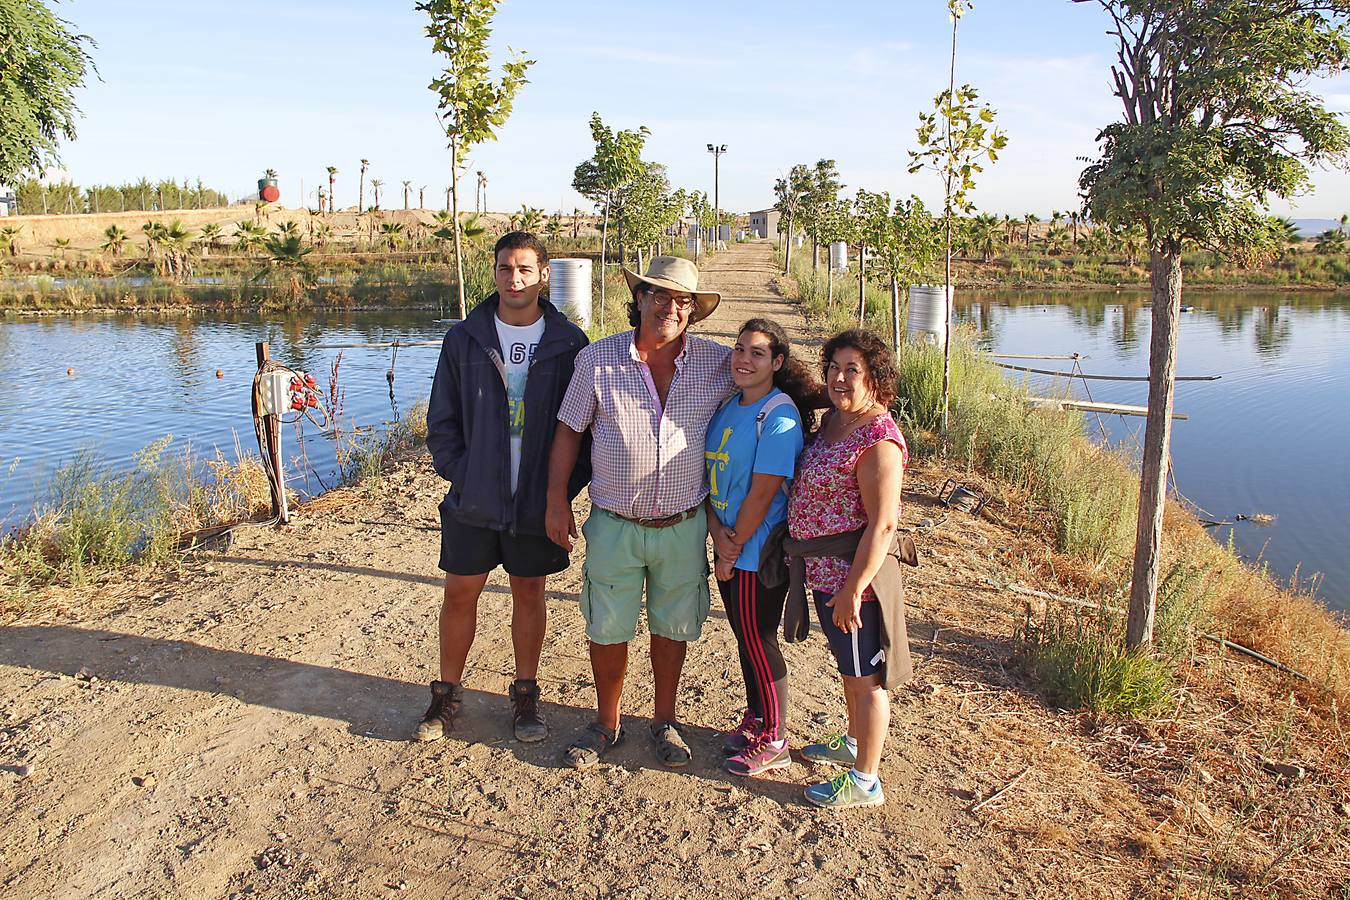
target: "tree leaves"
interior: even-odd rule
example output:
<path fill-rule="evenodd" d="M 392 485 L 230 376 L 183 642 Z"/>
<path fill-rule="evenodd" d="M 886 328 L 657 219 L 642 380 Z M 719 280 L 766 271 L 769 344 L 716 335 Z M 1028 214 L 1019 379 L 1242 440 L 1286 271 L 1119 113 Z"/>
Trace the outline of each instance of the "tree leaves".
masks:
<path fill-rule="evenodd" d="M 57 17 L 39 0 L 7 0 L 0 4 L 0 113 L 0 183 L 13 184 L 22 172 L 39 173 L 57 161 L 57 140 L 76 138 L 74 95 L 93 63 L 85 48 L 96 46 L 89 36 L 72 33 L 67 22 Z"/>

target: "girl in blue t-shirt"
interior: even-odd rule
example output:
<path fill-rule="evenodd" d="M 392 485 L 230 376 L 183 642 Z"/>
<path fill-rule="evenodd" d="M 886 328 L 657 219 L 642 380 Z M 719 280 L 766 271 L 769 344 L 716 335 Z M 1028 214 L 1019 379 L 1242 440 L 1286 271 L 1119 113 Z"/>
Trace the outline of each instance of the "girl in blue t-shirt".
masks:
<path fill-rule="evenodd" d="M 781 326 L 770 320 L 757 318 L 744 323 L 731 354 L 732 373 L 738 392 L 713 416 L 707 431 L 705 458 L 709 481 L 707 513 L 716 556 L 715 574 L 737 642 L 749 705 L 738 728 L 726 736 L 727 770 L 747 777 L 790 765 L 785 729 L 787 706 L 786 667 L 776 639 L 788 586 L 770 589 L 757 578 L 761 550 L 770 531 L 787 517 L 787 486 L 804 443 L 803 425 L 815 426 L 811 398 L 821 393 L 808 367 L 790 358 L 790 342 Z"/>

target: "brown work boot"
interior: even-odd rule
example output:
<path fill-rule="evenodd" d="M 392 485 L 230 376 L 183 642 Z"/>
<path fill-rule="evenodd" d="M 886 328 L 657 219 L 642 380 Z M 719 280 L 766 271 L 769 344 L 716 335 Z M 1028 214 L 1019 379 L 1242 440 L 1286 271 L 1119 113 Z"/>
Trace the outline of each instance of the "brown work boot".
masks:
<path fill-rule="evenodd" d="M 538 708 L 540 689 L 535 679 L 517 679 L 510 685 L 509 696 L 513 706 L 513 728 L 516 739 L 523 742 L 538 742 L 544 740 L 548 734 L 547 726 Z"/>
<path fill-rule="evenodd" d="M 417 727 L 415 734 L 415 741 L 434 741 L 445 737 L 450 731 L 454 717 L 460 709 L 463 699 L 463 687 L 458 683 L 435 680 L 431 682 L 432 702 Z"/>

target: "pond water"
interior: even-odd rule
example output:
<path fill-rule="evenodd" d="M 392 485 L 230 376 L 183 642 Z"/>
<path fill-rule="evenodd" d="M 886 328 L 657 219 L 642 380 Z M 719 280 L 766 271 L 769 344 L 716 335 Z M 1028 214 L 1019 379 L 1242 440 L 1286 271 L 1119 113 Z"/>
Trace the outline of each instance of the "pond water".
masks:
<path fill-rule="evenodd" d="M 78 450 L 89 447 L 114 466 L 130 466 L 136 451 L 166 434 L 199 454 L 219 447 L 233 458 L 235 442 L 255 450 L 249 403 L 256 340 L 269 340 L 274 359 L 313 373 L 324 390 L 339 350 L 327 345 L 439 340 L 446 327 L 434 310 L 388 310 L 376 312 L 312 312 L 284 317 L 207 312 L 190 315 L 102 314 L 0 319 L 0 520 L 9 525 L 26 517 L 51 473 Z M 1344 552 L 1350 506 L 1350 399 L 1350 296 L 1193 293 L 1181 323 L 1180 375 L 1223 375 L 1221 381 L 1178 384 L 1176 409 L 1191 417 L 1174 425 L 1173 456 L 1178 490 L 1216 520 L 1263 513 L 1276 517 L 1267 528 L 1241 522 L 1232 530 L 1236 548 L 1247 558 L 1265 560 L 1277 576 L 1324 574 L 1317 591 L 1331 607 L 1350 610 L 1350 555 Z M 1082 372 L 1146 375 L 1150 319 L 1146 296 L 1137 293 L 972 293 L 958 297 L 958 317 L 979 327 L 984 345 L 1003 354 L 1083 354 Z M 428 394 L 437 354 L 436 347 L 401 347 L 396 358 L 393 401 L 386 378 L 394 354 L 388 349 L 344 349 L 339 372 L 346 428 L 380 425 Z M 333 441 L 308 425 L 303 436 L 306 467 L 294 428 L 284 430 L 284 451 L 296 488 L 316 494 L 338 474 Z M 1114 441 L 1142 441 L 1143 418 L 1089 415 L 1088 427 Z M 1095 400 L 1144 405 L 1146 383 L 1092 381 L 1088 386 Z M 1036 392 L 1084 395 L 1083 383 L 1028 375 Z M 1069 362 L 1007 360 L 1034 368 L 1069 370 Z M 1227 541 L 1229 529 L 1221 527 L 1214 536 Z"/>
<path fill-rule="evenodd" d="M 1178 382 L 1174 409 L 1190 418 L 1173 424 L 1172 455 L 1177 490 L 1215 520 L 1232 521 L 1239 515 L 1267 514 L 1276 517 L 1266 528 L 1246 522 L 1212 530 L 1217 540 L 1228 541 L 1230 530 L 1237 550 L 1246 559 L 1267 561 L 1272 573 L 1286 580 L 1298 570 L 1300 581 L 1321 572 L 1317 593 L 1333 608 L 1350 611 L 1350 555 L 1345 552 L 1350 510 L 1350 392 L 1350 296 L 1329 294 L 1207 293 L 1187 292 L 1180 327 L 1177 375 L 1221 375 L 1217 382 Z M 1114 292 L 1060 293 L 977 293 L 957 300 L 958 317 L 979 327 L 983 346 L 1009 354 L 1084 355 L 1082 373 L 1147 376 L 1151 318 L 1147 294 Z M 1035 394 L 1063 396 L 1067 389 L 1078 398 L 1143 406 L 1148 402 L 1146 382 L 1087 381 L 1011 374 L 1027 378 Z M 1136 447 L 1143 444 L 1143 417 L 1088 415 L 1090 431 Z M 1072 362 L 1006 359 L 1005 363 L 1046 370 L 1071 371 Z"/>

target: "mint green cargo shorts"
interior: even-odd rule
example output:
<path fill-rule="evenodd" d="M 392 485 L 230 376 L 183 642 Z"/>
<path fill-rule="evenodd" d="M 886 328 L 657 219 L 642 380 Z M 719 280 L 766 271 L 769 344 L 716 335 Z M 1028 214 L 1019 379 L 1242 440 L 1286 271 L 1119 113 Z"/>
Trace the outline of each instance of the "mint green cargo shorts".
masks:
<path fill-rule="evenodd" d="M 644 585 L 646 589 L 648 630 L 655 635 L 682 642 L 698 640 L 709 611 L 708 562 L 706 546 L 707 526 L 705 514 L 700 509 L 687 521 L 665 528 L 648 528 L 620 518 L 596 506 L 581 529 L 586 539 L 586 555 L 579 601 L 589 639 L 598 644 L 626 643 L 636 636 Z"/>

